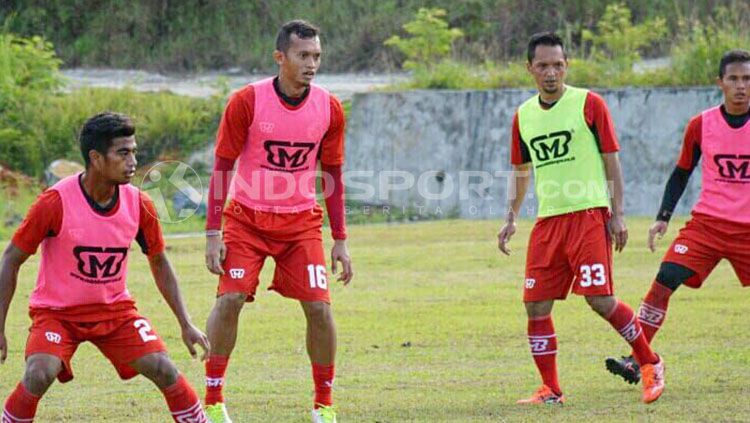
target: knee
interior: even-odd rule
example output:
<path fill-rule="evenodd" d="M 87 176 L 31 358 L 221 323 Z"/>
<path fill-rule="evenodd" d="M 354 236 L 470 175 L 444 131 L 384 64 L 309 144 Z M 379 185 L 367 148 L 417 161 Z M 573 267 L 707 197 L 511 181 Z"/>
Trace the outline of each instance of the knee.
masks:
<path fill-rule="evenodd" d="M 684 282 L 695 275 L 696 273 L 684 266 L 675 263 L 663 262 L 656 277 L 656 282 L 674 291 Z"/>
<path fill-rule="evenodd" d="M 245 303 L 247 296 L 241 293 L 229 293 L 223 295 L 217 299 L 216 308 L 222 319 L 236 317 L 240 312 Z"/>
<path fill-rule="evenodd" d="M 159 388 L 164 389 L 169 387 L 175 384 L 179 376 L 179 372 L 174 364 L 165 354 L 158 354 L 144 366 L 142 374 L 154 382 Z"/>
<path fill-rule="evenodd" d="M 40 394 L 45 392 L 51 386 L 60 370 L 59 366 L 56 366 L 52 364 L 39 362 L 28 362 L 23 379 L 24 386 L 33 394 Z"/>
<path fill-rule="evenodd" d="M 586 300 L 591 309 L 597 313 L 601 316 L 606 318 L 612 311 L 617 304 L 615 298 L 611 296 L 587 296 Z"/>
<path fill-rule="evenodd" d="M 313 303 L 308 303 L 305 308 L 305 312 L 308 323 L 313 326 L 322 328 L 326 328 L 333 325 L 333 318 L 330 306 L 329 304 L 322 302 L 315 302 Z"/>

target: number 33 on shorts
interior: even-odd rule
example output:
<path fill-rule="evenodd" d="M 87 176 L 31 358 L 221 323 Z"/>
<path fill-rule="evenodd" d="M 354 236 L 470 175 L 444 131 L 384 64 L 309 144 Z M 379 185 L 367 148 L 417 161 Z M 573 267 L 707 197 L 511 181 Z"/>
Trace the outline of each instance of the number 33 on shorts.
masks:
<path fill-rule="evenodd" d="M 602 263 L 597 263 L 592 265 L 582 265 L 580 268 L 580 286 L 584 288 L 592 286 L 604 286 L 607 282 L 607 277 L 605 267 Z"/>

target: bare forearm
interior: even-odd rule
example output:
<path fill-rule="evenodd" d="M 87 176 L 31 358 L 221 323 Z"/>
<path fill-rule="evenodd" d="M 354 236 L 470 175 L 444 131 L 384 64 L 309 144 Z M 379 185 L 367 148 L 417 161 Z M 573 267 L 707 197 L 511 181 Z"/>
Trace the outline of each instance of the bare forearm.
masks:
<path fill-rule="evenodd" d="M 19 266 L 16 266 L 3 259 L 0 268 L 0 333 L 4 333 L 6 319 L 13 296 L 17 285 L 17 281 Z"/>
<path fill-rule="evenodd" d="M 191 320 L 181 295 L 176 276 L 169 261 L 164 254 L 159 254 L 149 259 L 153 276 L 157 286 L 161 294 L 175 315 L 181 327 L 185 327 L 191 324 Z"/>
<path fill-rule="evenodd" d="M 525 166 L 515 166 L 509 182 L 510 182 L 508 192 L 508 219 L 514 219 L 519 213 L 527 192 L 530 181 L 530 171 L 528 166 L 524 165 Z"/>
<path fill-rule="evenodd" d="M 624 215 L 624 183 L 621 166 L 617 153 L 603 154 L 606 175 L 610 191 L 612 212 L 617 215 Z"/>

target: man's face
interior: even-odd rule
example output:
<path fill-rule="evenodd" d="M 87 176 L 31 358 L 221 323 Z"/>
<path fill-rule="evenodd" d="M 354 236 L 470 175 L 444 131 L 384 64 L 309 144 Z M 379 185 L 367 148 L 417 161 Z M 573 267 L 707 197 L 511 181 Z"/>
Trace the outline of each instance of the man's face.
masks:
<path fill-rule="evenodd" d="M 299 38 L 296 34 L 292 34 L 290 38 L 291 43 L 286 52 L 282 52 L 276 51 L 274 56 L 284 75 L 291 81 L 302 86 L 309 86 L 313 79 L 321 63 L 321 55 L 322 51 L 319 37 L 315 37 L 307 39 Z"/>
<path fill-rule="evenodd" d="M 135 136 L 121 137 L 113 139 L 112 143 L 105 156 L 93 151 L 92 164 L 95 168 L 106 180 L 116 184 L 125 184 L 130 183 L 135 174 L 137 162 L 136 158 L 137 150 L 137 146 Z"/>
<path fill-rule="evenodd" d="M 728 105 L 733 105 L 739 107 L 747 107 L 750 97 L 750 62 L 738 62 L 728 64 L 725 69 L 724 76 L 718 80 L 718 84 L 722 90 L 724 95 L 724 103 Z"/>
<path fill-rule="evenodd" d="M 527 63 L 527 70 L 534 78 L 537 88 L 542 92 L 549 94 L 555 94 L 560 92 L 563 87 L 568 65 L 562 47 L 555 46 L 540 45 L 536 47 L 534 57 L 531 63 Z"/>

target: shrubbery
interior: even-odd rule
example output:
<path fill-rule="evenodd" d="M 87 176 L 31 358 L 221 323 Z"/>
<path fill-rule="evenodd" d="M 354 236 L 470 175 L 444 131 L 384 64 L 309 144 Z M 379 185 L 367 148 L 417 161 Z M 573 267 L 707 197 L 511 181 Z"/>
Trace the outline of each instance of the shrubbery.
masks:
<path fill-rule="evenodd" d="M 207 144 L 214 136 L 223 106 L 223 97 L 197 99 L 165 93 L 143 93 L 132 90 L 84 89 L 67 93 L 63 92 L 64 82 L 58 71 L 59 62 L 50 44 L 39 38 L 25 39 L 6 33 L 0 33 L 0 163 L 28 175 L 41 176 L 45 167 L 56 158 L 67 158 L 82 162 L 77 145 L 77 134 L 85 119 L 101 111 L 110 110 L 129 114 L 135 119 L 142 161 L 148 162 L 164 156 L 181 157 Z"/>

